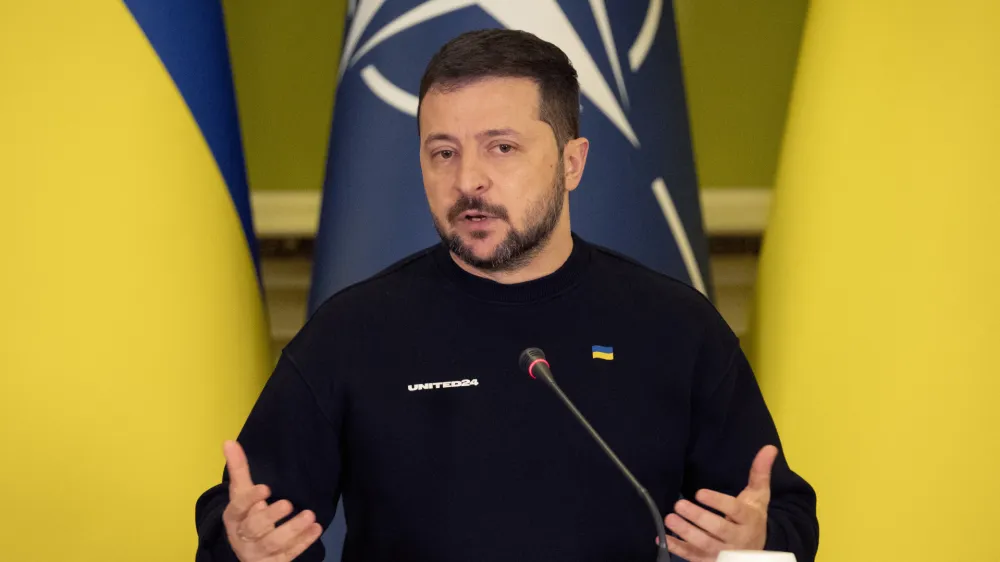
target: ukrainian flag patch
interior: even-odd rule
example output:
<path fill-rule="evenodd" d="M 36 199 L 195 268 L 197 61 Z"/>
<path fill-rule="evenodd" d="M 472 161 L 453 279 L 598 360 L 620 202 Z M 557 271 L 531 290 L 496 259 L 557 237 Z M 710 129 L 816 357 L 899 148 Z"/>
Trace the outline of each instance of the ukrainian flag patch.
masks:
<path fill-rule="evenodd" d="M 614 358 L 613 348 L 609 346 L 603 346 L 594 345 L 592 348 L 592 354 L 593 358 L 598 359 L 609 360 L 613 360 Z"/>

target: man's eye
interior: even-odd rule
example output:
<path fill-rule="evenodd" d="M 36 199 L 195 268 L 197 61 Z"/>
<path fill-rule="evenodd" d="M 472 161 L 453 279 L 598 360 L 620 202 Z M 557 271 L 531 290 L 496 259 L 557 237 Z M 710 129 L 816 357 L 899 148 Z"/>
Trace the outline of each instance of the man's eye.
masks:
<path fill-rule="evenodd" d="M 501 144 L 496 147 L 500 150 L 500 152 L 505 154 L 510 152 L 514 149 L 511 145 L 507 144 Z"/>
<path fill-rule="evenodd" d="M 451 150 L 443 150 L 438 152 L 438 154 L 441 158 L 445 159 L 449 159 L 453 157 L 455 153 Z"/>

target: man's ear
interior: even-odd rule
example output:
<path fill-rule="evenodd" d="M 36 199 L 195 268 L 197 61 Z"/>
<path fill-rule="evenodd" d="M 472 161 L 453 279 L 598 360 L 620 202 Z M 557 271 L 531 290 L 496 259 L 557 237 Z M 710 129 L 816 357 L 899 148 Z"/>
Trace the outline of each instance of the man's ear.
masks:
<path fill-rule="evenodd" d="M 563 150 L 563 159 L 565 186 L 568 191 L 574 190 L 579 184 L 582 178 L 589 150 L 589 142 L 586 138 L 580 137 L 567 142 Z"/>

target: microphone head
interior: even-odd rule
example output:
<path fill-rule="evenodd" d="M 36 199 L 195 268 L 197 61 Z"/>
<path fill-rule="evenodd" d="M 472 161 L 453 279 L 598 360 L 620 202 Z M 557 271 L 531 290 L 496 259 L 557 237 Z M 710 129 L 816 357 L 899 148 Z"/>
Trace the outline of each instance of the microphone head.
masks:
<path fill-rule="evenodd" d="M 535 361 L 540 359 L 545 360 L 545 353 L 540 348 L 531 347 L 522 351 L 519 357 L 519 365 L 522 370 L 530 375 L 534 376 L 530 371 L 530 367 Z"/>

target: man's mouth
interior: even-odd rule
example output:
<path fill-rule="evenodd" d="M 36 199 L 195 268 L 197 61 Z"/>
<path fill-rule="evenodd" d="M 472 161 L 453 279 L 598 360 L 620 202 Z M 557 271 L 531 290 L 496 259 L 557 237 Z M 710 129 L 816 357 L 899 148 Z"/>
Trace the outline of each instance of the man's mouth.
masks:
<path fill-rule="evenodd" d="M 491 215 L 477 211 L 467 211 L 461 215 L 461 219 L 470 221 L 471 222 L 480 222 L 489 219 L 496 218 Z"/>

